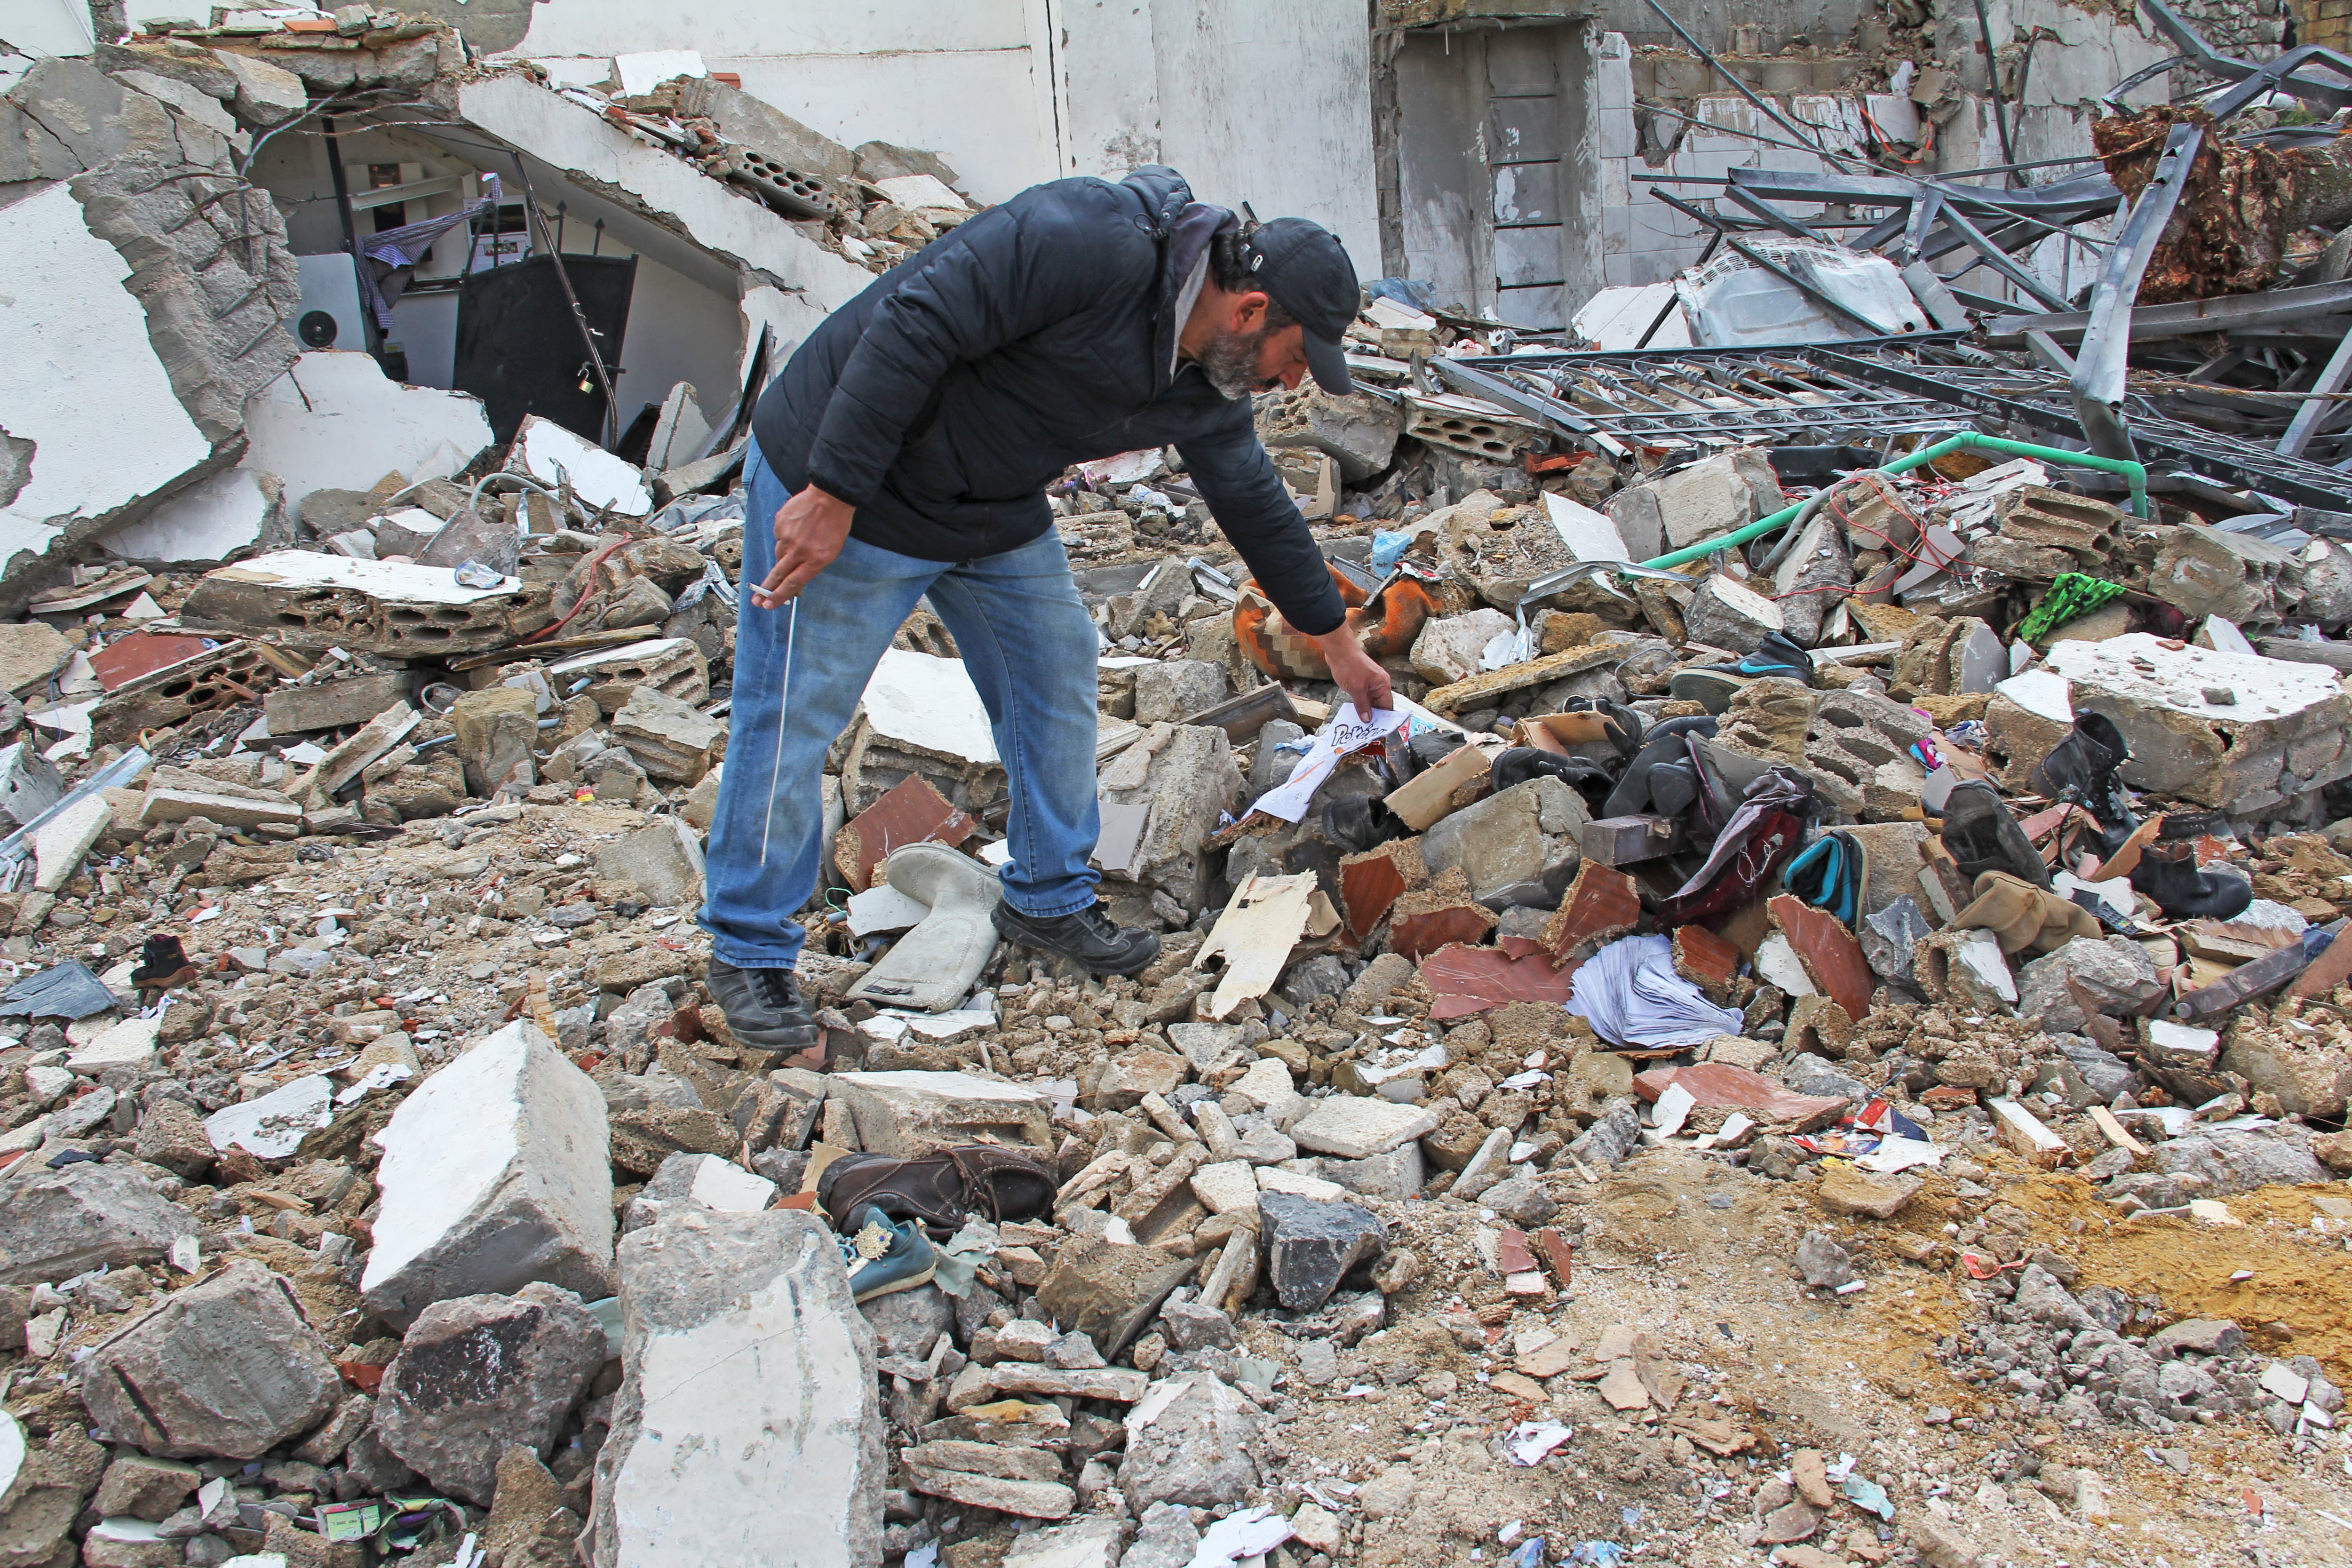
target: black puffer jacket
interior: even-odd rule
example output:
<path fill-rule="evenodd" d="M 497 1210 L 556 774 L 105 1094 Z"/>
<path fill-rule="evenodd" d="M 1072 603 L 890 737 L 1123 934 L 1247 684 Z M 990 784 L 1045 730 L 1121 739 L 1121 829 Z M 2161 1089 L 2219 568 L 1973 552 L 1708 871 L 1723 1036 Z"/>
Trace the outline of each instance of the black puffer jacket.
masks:
<path fill-rule="evenodd" d="M 1035 186 L 963 224 L 880 279 L 814 331 L 761 396 L 753 421 L 760 449 L 790 489 L 813 483 L 856 507 L 852 536 L 878 547 L 928 560 L 961 561 L 1003 552 L 1034 540 L 1054 523 L 1043 488 L 1073 463 L 1172 443 L 1203 499 L 1272 601 L 1299 630 L 1325 632 L 1339 625 L 1343 609 L 1315 542 L 1256 438 L 1248 399 L 1226 399 L 1175 354 L 1180 290 L 1214 231 L 1234 220 L 1226 210 L 1196 203 L 1175 171 L 1150 166 L 1118 183 L 1076 177 Z"/>

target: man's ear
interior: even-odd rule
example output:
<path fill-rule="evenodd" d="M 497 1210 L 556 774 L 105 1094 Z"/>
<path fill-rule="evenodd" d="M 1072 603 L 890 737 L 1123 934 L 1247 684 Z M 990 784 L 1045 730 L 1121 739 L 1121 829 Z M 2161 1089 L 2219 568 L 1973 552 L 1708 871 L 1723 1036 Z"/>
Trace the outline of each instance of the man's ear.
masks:
<path fill-rule="evenodd" d="M 1249 291 L 1235 296 L 1232 320 L 1234 330 L 1240 334 L 1253 332 L 1264 324 L 1270 300 L 1268 295 L 1261 291 Z"/>

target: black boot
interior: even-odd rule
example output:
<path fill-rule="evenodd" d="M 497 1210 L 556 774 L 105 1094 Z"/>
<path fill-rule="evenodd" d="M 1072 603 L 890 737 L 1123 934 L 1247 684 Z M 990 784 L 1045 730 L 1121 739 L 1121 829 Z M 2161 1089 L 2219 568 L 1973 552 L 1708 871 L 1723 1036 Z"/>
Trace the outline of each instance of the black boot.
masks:
<path fill-rule="evenodd" d="M 730 1030 L 741 1041 L 761 1050 L 798 1051 L 817 1046 L 821 1034 L 800 993 L 793 971 L 779 968 L 740 969 L 715 958 L 710 961 L 706 984 L 727 1020 Z"/>
<path fill-rule="evenodd" d="M 1602 815 L 1610 817 L 1647 813 L 1653 809 L 1650 778 L 1652 768 L 1674 759 L 1687 759 L 1688 749 L 1683 736 L 1694 732 L 1707 738 L 1717 734 L 1717 721 L 1710 717 L 1696 716 L 1665 721 L 1651 728 L 1602 809 Z M 1661 810 L 1661 816 L 1677 813 Z"/>
<path fill-rule="evenodd" d="M 993 921 L 998 932 L 1010 942 L 1068 959 L 1091 973 L 1132 976 L 1149 966 L 1159 954 L 1160 940 L 1153 932 L 1117 926 L 1109 920 L 1101 902 L 1067 915 L 1047 919 L 1024 915 L 1002 900 L 994 907 Z"/>
<path fill-rule="evenodd" d="M 2053 798 L 2082 804 L 2100 823 L 2105 853 L 2114 853 L 2139 823 L 2128 806 L 2118 775 L 2122 763 L 2130 758 L 2129 747 L 2112 720 L 2096 712 L 2077 715 L 2072 731 L 2043 759 L 2035 784 Z"/>
<path fill-rule="evenodd" d="M 1972 781 L 1955 784 L 1945 805 L 1941 839 L 1965 877 L 1971 881 L 1985 871 L 2004 871 L 2045 889 L 2053 886 L 2050 869 L 1990 784 Z"/>
<path fill-rule="evenodd" d="M 2148 845 L 2128 876 L 2131 886 L 2153 899 L 2167 916 L 2176 920 L 2203 917 L 2227 921 L 2242 912 L 2252 900 L 2252 879 L 2225 868 L 2200 869 L 2192 847 L 2176 852 Z"/>

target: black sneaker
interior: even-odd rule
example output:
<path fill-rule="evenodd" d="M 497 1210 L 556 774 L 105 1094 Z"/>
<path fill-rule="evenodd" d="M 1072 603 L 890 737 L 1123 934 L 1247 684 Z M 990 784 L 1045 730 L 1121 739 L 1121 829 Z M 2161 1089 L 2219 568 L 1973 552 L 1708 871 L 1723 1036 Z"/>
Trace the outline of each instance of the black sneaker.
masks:
<path fill-rule="evenodd" d="M 1412 829 L 1377 797 L 1363 795 L 1344 795 L 1327 801 L 1322 815 L 1326 836 L 1347 853 L 1360 853 L 1389 841 L 1409 836 Z"/>
<path fill-rule="evenodd" d="M 1029 917 L 1002 900 L 995 904 L 992 916 L 997 931 L 1009 942 L 1070 959 L 1090 973 L 1132 976 L 1149 966 L 1159 954 L 1160 940 L 1153 932 L 1115 926 L 1099 902 L 1070 914 L 1053 918 Z"/>
<path fill-rule="evenodd" d="M 1769 677 L 1794 679 L 1809 687 L 1816 685 L 1811 660 L 1805 651 L 1781 633 L 1766 633 L 1756 650 L 1729 665 L 1690 667 L 1678 671 L 1669 682 L 1669 693 L 1674 699 L 1698 701 L 1711 714 L 1721 714 L 1738 689 L 1754 680 Z"/>
<path fill-rule="evenodd" d="M 818 1045 L 821 1034 L 800 993 L 793 972 L 779 968 L 740 969 L 714 958 L 709 962 L 707 984 L 738 1041 L 761 1050 L 799 1051 Z"/>

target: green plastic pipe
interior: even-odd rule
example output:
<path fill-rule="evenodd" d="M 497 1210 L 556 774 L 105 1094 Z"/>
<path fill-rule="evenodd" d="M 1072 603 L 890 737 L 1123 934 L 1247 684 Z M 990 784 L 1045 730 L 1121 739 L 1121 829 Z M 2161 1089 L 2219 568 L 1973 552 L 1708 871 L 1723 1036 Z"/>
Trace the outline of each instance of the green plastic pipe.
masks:
<path fill-rule="evenodd" d="M 1927 464 L 1951 451 L 1973 448 L 2036 458 L 2065 466 L 2090 468 L 2116 474 L 2126 479 L 2132 515 L 2147 518 L 2147 471 L 2143 464 L 2004 439 L 1971 432 L 1962 432 L 1945 437 L 1874 470 L 1886 475 L 1899 475 Z M 1806 504 L 1800 501 L 1722 537 L 1708 540 L 1639 563 L 1646 568 L 1667 569 L 1711 555 L 1773 531 L 1792 521 Z"/>

